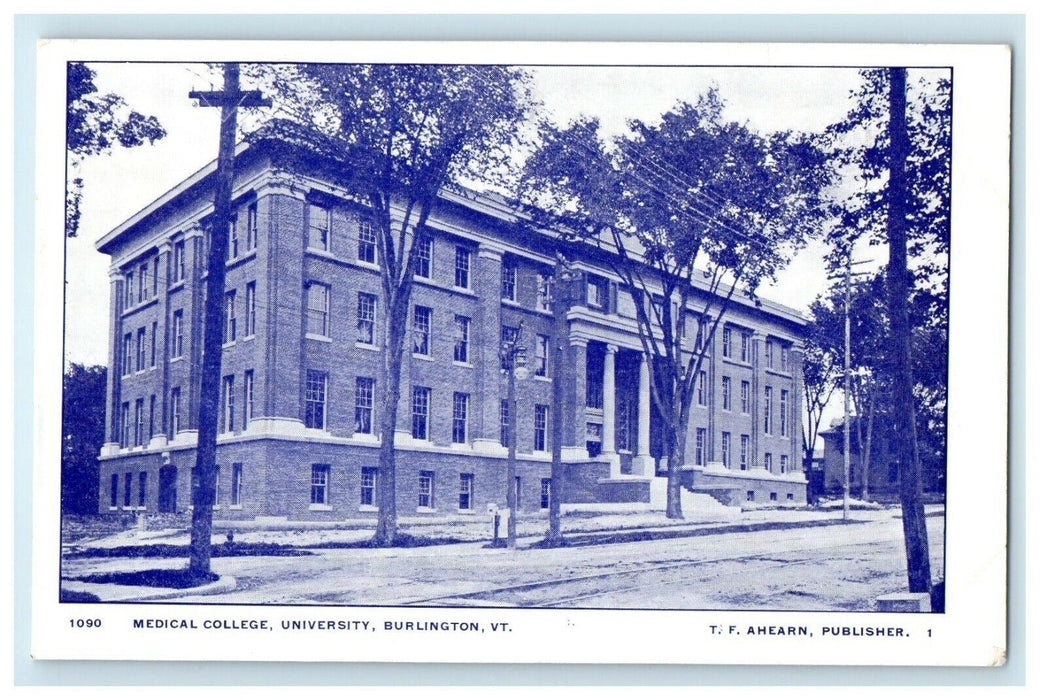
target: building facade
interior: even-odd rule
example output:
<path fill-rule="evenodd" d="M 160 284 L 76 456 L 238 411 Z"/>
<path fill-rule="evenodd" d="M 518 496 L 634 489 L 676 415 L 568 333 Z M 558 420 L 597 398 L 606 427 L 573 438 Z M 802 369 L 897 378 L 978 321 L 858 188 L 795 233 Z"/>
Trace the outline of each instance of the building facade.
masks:
<path fill-rule="evenodd" d="M 225 311 L 216 510 L 224 518 L 351 519 L 376 514 L 382 315 L 377 235 L 360 200 L 305 167 L 278 141 L 239 147 L 224 307 Z M 430 217 L 422 252 L 416 259 L 396 435 L 398 508 L 401 513 L 485 513 L 489 503 L 504 504 L 508 403 L 500 349 L 504 341 L 515 338 L 527 349 L 528 376 L 517 382 L 518 500 L 524 512 L 548 507 L 552 415 L 549 280 L 555 262 L 553 241 L 520 225 L 513 212 L 496 199 L 447 193 Z M 203 320 L 207 217 L 212 209 L 214 164 L 195 174 L 102 238 L 96 248 L 112 257 L 107 439 L 100 456 L 100 512 L 180 512 L 191 504 Z M 800 446 L 800 314 L 775 304 L 730 300 L 692 408 L 685 454 L 684 486 L 737 501 L 805 501 Z M 644 360 L 632 301 L 594 247 L 591 254 L 568 253 L 578 274 L 567 316 L 569 343 L 565 350 L 565 502 L 648 502 L 664 491 L 659 423 L 652 409 L 649 365 Z M 699 331 L 698 309 L 688 309 L 689 333 Z"/>

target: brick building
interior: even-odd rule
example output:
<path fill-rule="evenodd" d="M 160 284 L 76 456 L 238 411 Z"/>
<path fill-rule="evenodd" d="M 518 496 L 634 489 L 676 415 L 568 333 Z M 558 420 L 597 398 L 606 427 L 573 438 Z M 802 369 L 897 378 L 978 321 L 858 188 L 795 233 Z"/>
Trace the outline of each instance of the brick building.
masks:
<path fill-rule="evenodd" d="M 376 497 L 382 299 L 374 230 L 360 201 L 306 168 L 285 143 L 269 140 L 239 147 L 225 299 L 225 319 L 216 512 L 227 518 L 282 517 L 295 520 L 374 517 Z M 553 329 L 546 286 L 554 261 L 551 240 L 525 229 L 499 200 L 447 192 L 430 218 L 426 244 L 415 266 L 396 441 L 398 510 L 402 513 L 486 512 L 486 504 L 504 502 L 507 418 L 506 383 L 499 352 L 502 341 L 520 325 L 530 365 L 528 377 L 518 382 L 518 491 L 521 510 L 535 511 L 547 506 L 550 464 L 550 339 Z M 214 170 L 212 162 L 102 238 L 96 248 L 112 258 L 107 440 L 100 455 L 100 511 L 184 512 L 191 502 L 202 335 L 206 236 L 203 224 L 211 210 Z M 799 448 L 801 380 L 798 340 L 804 320 L 790 308 L 731 299 L 693 407 L 685 454 L 684 486 L 739 501 L 806 500 Z M 566 352 L 565 445 L 566 502 L 643 502 L 664 500 L 664 480 L 658 469 L 661 441 L 630 295 L 619 288 L 599 250 L 569 253 L 581 275 L 573 291 Z M 698 314 L 691 309 L 688 332 L 698 332 Z"/>

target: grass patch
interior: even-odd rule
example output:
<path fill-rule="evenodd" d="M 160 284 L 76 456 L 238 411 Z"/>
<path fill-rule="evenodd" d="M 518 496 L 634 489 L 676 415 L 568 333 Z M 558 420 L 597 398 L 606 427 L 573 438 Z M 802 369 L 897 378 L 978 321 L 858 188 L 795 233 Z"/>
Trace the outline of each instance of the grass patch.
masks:
<path fill-rule="evenodd" d="M 90 583 L 108 583 L 129 586 L 144 586 L 177 589 L 185 589 L 192 588 L 219 580 L 218 574 L 211 573 L 203 580 L 190 575 L 188 569 L 150 569 L 131 572 L 108 572 L 77 577 L 70 579 Z"/>
<path fill-rule="evenodd" d="M 107 548 L 88 548 L 68 553 L 66 558 L 173 558 L 188 557 L 190 553 L 189 545 L 153 544 L 149 545 L 132 545 Z M 212 546 L 211 557 L 262 556 L 308 556 L 311 552 L 289 545 L 262 543 L 226 542 Z"/>
<path fill-rule="evenodd" d="M 97 603 L 102 601 L 98 596 L 87 592 L 68 590 L 64 588 L 60 590 L 60 602 L 65 603 Z"/>
<path fill-rule="evenodd" d="M 399 533 L 394 536 L 392 548 L 413 548 L 464 543 L 470 541 L 453 537 L 428 537 Z M 385 548 L 373 539 L 368 539 L 359 541 L 345 542 L 327 542 L 309 545 L 309 549 L 376 549 Z"/>

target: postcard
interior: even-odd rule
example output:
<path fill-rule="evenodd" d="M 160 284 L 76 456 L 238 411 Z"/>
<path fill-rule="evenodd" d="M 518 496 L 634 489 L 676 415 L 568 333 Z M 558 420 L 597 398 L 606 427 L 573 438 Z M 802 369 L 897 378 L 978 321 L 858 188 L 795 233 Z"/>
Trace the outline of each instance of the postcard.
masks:
<path fill-rule="evenodd" d="M 32 653 L 35 659 L 90 659 L 988 666 L 1006 663 L 1007 394 L 1010 54 L 1007 46 L 599 43 L 59 41 L 38 45 Z"/>

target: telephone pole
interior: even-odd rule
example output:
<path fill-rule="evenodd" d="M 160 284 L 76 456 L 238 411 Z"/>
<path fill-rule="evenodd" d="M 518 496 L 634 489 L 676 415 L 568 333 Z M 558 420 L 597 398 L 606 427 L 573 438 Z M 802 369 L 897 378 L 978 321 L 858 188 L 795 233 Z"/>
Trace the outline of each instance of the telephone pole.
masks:
<path fill-rule="evenodd" d="M 851 394 L 851 328 L 850 313 L 853 277 L 867 275 L 867 272 L 853 272 L 853 266 L 872 262 L 872 260 L 852 261 L 852 250 L 849 246 L 847 253 L 845 268 L 842 274 L 845 286 L 844 353 L 844 439 L 843 462 L 843 507 L 842 511 L 844 520 L 849 519 L 850 493 L 851 443 L 850 420 Z M 840 274 L 829 276 L 839 278 Z"/>
<path fill-rule="evenodd" d="M 209 241 L 207 263 L 206 300 L 204 311 L 203 347 L 198 420 L 198 439 L 194 482 L 189 571 L 191 577 L 201 579 L 210 575 L 212 521 L 216 487 L 215 461 L 219 414 L 223 319 L 228 238 L 227 231 L 230 220 L 238 107 L 254 107 L 267 106 L 271 103 L 257 90 L 241 91 L 239 85 L 239 63 L 225 63 L 224 68 L 224 88 L 219 91 L 193 91 L 188 94 L 202 106 L 221 108 L 220 133 L 213 214 L 206 234 Z"/>

